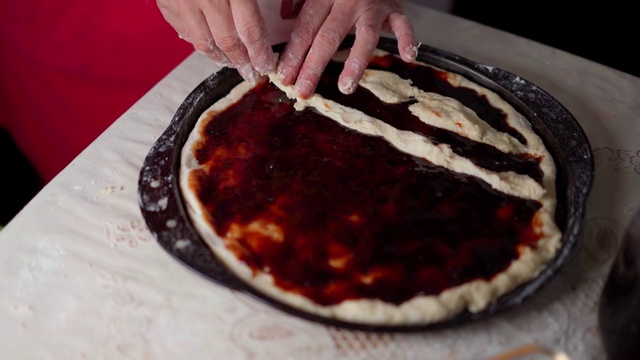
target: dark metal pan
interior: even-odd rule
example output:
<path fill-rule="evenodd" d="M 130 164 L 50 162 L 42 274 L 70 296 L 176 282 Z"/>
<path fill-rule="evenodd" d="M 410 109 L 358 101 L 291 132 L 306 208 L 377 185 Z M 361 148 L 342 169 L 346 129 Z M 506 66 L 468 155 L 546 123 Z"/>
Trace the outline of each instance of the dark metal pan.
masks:
<path fill-rule="evenodd" d="M 460 74 L 497 93 L 530 121 L 536 133 L 542 138 L 555 160 L 558 174 L 557 179 L 558 203 L 556 221 L 563 234 L 561 249 L 538 276 L 502 296 L 478 313 L 463 312 L 451 318 L 435 323 L 404 325 L 373 325 L 340 321 L 308 313 L 289 306 L 258 291 L 239 279 L 220 262 L 194 229 L 185 210 L 178 182 L 181 149 L 200 115 L 215 102 L 226 95 L 242 80 L 236 71 L 226 68 L 210 76 L 197 86 L 187 97 L 176 112 L 169 126 L 149 151 L 140 173 L 138 186 L 139 204 L 144 218 L 151 232 L 161 246 L 171 255 L 197 273 L 221 285 L 250 294 L 276 308 L 299 317 L 333 326 L 369 331 L 413 331 L 430 330 L 459 325 L 482 320 L 518 305 L 534 294 L 559 272 L 582 237 L 585 211 L 588 196 L 593 183 L 594 167 L 590 144 L 580 125 L 568 110 L 554 98 L 536 85 L 509 72 L 484 65 L 442 50 L 423 45 L 419 49 L 418 60 Z M 396 40 L 381 38 L 378 48 L 397 55 Z M 354 38 L 350 35 L 342 45 L 343 49 L 352 46 Z M 276 51 L 282 51 L 284 44 L 274 46 Z"/>

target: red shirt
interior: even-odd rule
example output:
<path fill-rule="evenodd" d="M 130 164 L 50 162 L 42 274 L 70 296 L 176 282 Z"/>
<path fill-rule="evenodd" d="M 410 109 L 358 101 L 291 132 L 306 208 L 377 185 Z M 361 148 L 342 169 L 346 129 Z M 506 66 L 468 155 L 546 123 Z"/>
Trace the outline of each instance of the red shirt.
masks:
<path fill-rule="evenodd" d="M 52 178 L 126 110 L 193 50 L 191 45 L 179 39 L 175 31 L 165 21 L 152 0 L 113 1 L 72 0 L 60 1 L 16 0 L 0 2 L 0 126 L 7 128 L 18 145 L 34 165 L 45 182 Z"/>

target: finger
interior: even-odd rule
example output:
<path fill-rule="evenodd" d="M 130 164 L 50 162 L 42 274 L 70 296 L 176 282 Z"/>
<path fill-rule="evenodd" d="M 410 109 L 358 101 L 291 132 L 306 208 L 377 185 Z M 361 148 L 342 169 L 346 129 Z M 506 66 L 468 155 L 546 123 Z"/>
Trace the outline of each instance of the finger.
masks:
<path fill-rule="evenodd" d="M 334 6 L 329 16 L 318 32 L 309 51 L 309 53 L 301 68 L 296 81 L 295 88 L 298 95 L 303 98 L 308 98 L 313 92 L 327 64 L 338 48 L 344 38 L 348 33 L 352 26 L 353 22 L 350 17 L 350 13 Z"/>
<path fill-rule="evenodd" d="M 192 44 L 196 50 L 206 55 L 219 65 L 224 66 L 228 66 L 232 64 L 224 53 L 218 49 L 210 32 L 205 17 L 199 10 L 194 9 L 191 11 L 184 12 L 184 15 L 180 17 L 181 21 L 172 13 L 168 13 L 165 18 L 174 28 L 178 33 L 180 38 Z"/>
<path fill-rule="evenodd" d="M 202 10 L 208 24 L 209 29 L 218 48 L 223 51 L 234 65 L 243 78 L 252 84 L 256 84 L 260 76 L 254 69 L 251 63 L 247 50 L 238 35 L 233 20 L 229 2 L 225 1 L 204 1 Z"/>
<path fill-rule="evenodd" d="M 414 34 L 413 28 L 409 19 L 404 15 L 398 12 L 392 12 L 387 18 L 392 32 L 395 34 L 398 42 L 398 50 L 402 59 L 407 62 L 410 62 L 416 59 L 418 51 Z"/>
<path fill-rule="evenodd" d="M 234 22 L 239 36 L 246 48 L 253 66 L 258 71 L 264 75 L 272 71 L 275 65 L 276 59 L 271 47 L 268 42 L 267 31 L 263 18 L 255 1 L 231 1 L 230 4 Z"/>
<path fill-rule="evenodd" d="M 205 54 L 219 65 L 226 66 L 231 64 L 228 58 L 216 47 L 207 25 L 203 15 L 198 11 L 190 11 L 176 8 L 173 3 L 168 3 L 165 1 L 157 1 L 157 5 L 164 18 L 174 29 L 178 34 L 181 39 L 192 44 L 196 50 Z"/>
<path fill-rule="evenodd" d="M 156 4 L 163 17 L 173 28 L 180 36 L 184 36 L 186 33 L 186 27 L 183 22 L 184 18 L 180 15 L 181 11 L 179 4 L 166 0 L 157 0 Z"/>
<path fill-rule="evenodd" d="M 294 82 L 318 31 L 329 14 L 331 9 L 331 3 L 323 1 L 307 1 L 303 6 L 293 28 L 292 33 L 279 62 L 277 71 L 279 80 L 286 85 L 290 85 Z"/>
<path fill-rule="evenodd" d="M 338 82 L 338 87 L 341 92 L 345 94 L 350 94 L 354 92 L 360 79 L 361 79 L 374 51 L 377 46 L 383 22 L 388 15 L 383 12 L 368 11 L 356 22 L 355 40 L 354 44 L 346 61 Z"/>

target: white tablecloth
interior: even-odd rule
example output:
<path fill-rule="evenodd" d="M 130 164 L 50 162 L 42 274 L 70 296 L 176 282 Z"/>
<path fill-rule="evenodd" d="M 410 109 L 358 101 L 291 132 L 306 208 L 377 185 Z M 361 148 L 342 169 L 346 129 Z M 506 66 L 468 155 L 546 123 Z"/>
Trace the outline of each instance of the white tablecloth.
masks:
<path fill-rule="evenodd" d="M 478 359 L 526 343 L 537 343 L 567 352 L 574 359 L 603 359 L 603 352 L 598 333 L 596 312 L 600 290 L 630 214 L 640 205 L 640 79 L 540 44 L 412 4 L 407 5 L 420 41 L 494 67 L 505 69 L 539 85 L 566 106 L 583 126 L 592 144 L 596 161 L 596 179 L 588 207 L 585 236 L 574 258 L 550 284 L 523 305 L 485 321 L 449 330 L 410 334 L 370 334 L 327 327 L 286 315 L 246 296 L 216 285 L 177 262 L 156 243 L 146 228 L 137 203 L 137 179 L 144 157 L 189 92 L 217 68 L 202 55 L 194 53 L 142 98 L 38 194 L 0 233 L 0 359 Z M 274 27 L 274 38 L 282 40 L 287 31 Z"/>

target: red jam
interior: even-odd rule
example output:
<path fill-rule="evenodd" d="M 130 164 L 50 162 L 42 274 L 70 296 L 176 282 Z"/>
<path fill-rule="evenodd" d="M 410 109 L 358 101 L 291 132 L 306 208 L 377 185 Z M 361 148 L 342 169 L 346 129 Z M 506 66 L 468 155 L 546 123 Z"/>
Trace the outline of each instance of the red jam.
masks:
<path fill-rule="evenodd" d="M 337 304 L 345 300 L 368 298 L 399 304 L 419 295 L 432 295 L 474 279 L 489 279 L 506 268 L 518 255 L 518 246 L 535 246 L 538 238 L 532 230 L 533 215 L 542 204 L 496 192 L 486 183 L 474 177 L 456 173 L 400 151 L 381 138 L 361 134 L 346 128 L 312 110 L 295 111 L 291 100 L 271 84 L 264 81 L 236 103 L 212 119 L 203 134 L 204 141 L 196 152 L 197 161 L 205 166 L 191 177 L 190 183 L 209 213 L 209 220 L 221 237 L 227 237 L 224 244 L 242 261 L 254 270 L 271 274 L 277 287 L 303 295 L 321 305 Z M 507 171 L 519 166 L 516 160 L 495 164 L 499 169 Z M 389 111 L 381 102 L 371 101 L 367 106 L 373 111 Z M 361 90 L 354 97 L 365 96 Z M 325 83 L 320 90 L 327 91 Z"/>
<path fill-rule="evenodd" d="M 447 73 L 433 68 L 414 63 L 408 64 L 396 56 L 386 55 L 387 56 L 374 57 L 368 67 L 372 69 L 381 70 L 389 70 L 406 79 L 410 79 L 415 86 L 424 91 L 436 93 L 459 100 L 464 105 L 472 110 L 482 119 L 497 130 L 511 135 L 523 144 L 527 143 L 525 138 L 514 128 L 509 125 L 506 120 L 506 115 L 503 111 L 492 106 L 487 99 L 485 95 L 480 94 L 472 89 L 464 87 L 452 86 L 447 80 Z"/>
<path fill-rule="evenodd" d="M 450 131 L 426 124 L 410 112 L 409 107 L 413 102 L 398 104 L 390 104 L 383 102 L 369 91 L 361 87 L 357 88 L 354 94 L 348 96 L 341 93 L 336 86 L 342 68 L 342 64 L 331 61 L 328 66 L 318 86 L 316 92 L 325 98 L 335 101 L 343 105 L 359 110 L 400 130 L 410 131 L 424 135 L 434 144 L 444 143 L 449 145 L 453 152 L 470 160 L 475 164 L 488 170 L 499 172 L 511 170 L 519 174 L 528 175 L 541 184 L 543 175 L 539 165 L 539 159 L 527 154 L 505 154 L 493 146 L 474 141 Z M 452 97 L 463 103 L 483 104 L 483 112 L 489 114 L 501 113 L 503 124 L 497 130 L 502 131 L 508 126 L 504 121 L 505 114 L 498 110 L 491 111 L 484 109 L 489 106 L 485 97 L 478 94 L 474 97 L 470 96 L 472 89 L 454 87 L 439 77 L 437 70 L 423 66 L 413 65 L 418 69 L 427 69 L 425 76 L 421 71 L 420 76 L 411 76 L 418 79 L 416 86 L 433 92 Z M 398 64 L 390 61 L 394 65 L 384 67 L 378 64 L 378 68 L 402 73 Z M 398 61 L 405 66 L 410 66 L 401 60 L 394 57 Z M 473 103 L 467 99 L 474 99 Z M 495 120 L 491 123 L 500 123 Z"/>

